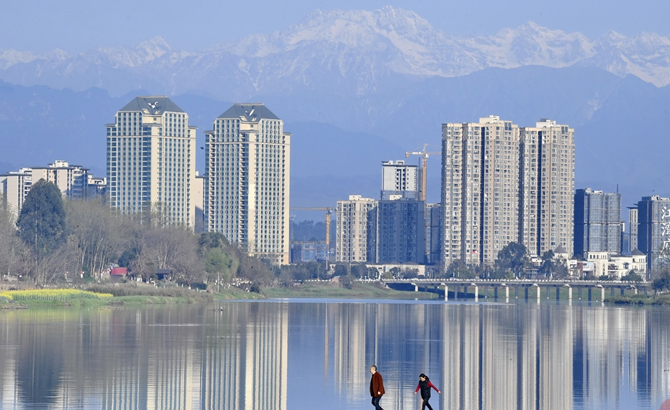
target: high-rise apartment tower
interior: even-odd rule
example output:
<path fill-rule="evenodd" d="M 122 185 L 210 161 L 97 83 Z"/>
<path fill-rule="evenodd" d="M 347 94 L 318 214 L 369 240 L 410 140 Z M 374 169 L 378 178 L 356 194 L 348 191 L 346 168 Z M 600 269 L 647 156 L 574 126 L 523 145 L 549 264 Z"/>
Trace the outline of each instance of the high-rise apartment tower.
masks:
<path fill-rule="evenodd" d="M 531 255 L 540 255 L 561 245 L 572 250 L 574 169 L 574 153 L 573 130 L 549 120 L 542 120 L 533 127 L 522 127 L 491 115 L 476 123 L 447 123 L 442 126 L 442 202 L 441 261 L 444 270 L 457 259 L 469 265 L 492 264 L 500 250 L 513 241 L 523 244 Z"/>
<path fill-rule="evenodd" d="M 621 195 L 617 193 L 605 193 L 601 191 L 595 191 L 588 188 L 576 190 L 574 200 L 574 255 L 584 255 L 588 252 L 607 252 L 611 254 L 621 254 L 622 227 L 621 216 Z"/>
<path fill-rule="evenodd" d="M 364 262 L 368 261 L 368 255 L 369 247 L 375 246 L 368 239 L 368 235 L 371 230 L 370 212 L 377 206 L 377 202 L 371 198 L 364 198 L 359 195 L 350 195 L 348 200 L 337 201 L 336 220 L 336 261 L 341 262 Z"/>
<path fill-rule="evenodd" d="M 116 113 L 114 124 L 107 124 L 107 169 L 108 195 L 110 206 L 125 214 L 135 214 L 141 216 L 143 222 L 155 217 L 154 223 L 181 225 L 193 229 L 195 222 L 195 211 L 192 197 L 192 185 L 195 175 L 196 127 L 189 126 L 189 116 L 166 96 L 140 96 L 133 100 Z"/>
<path fill-rule="evenodd" d="M 290 148 L 290 134 L 283 131 L 283 121 L 262 104 L 235 104 L 213 121 L 213 130 L 206 132 L 206 180 L 204 189 L 205 229 L 211 232 L 221 232 L 232 243 L 242 246 L 249 255 L 270 260 L 273 264 L 289 264 L 289 244 Z"/>

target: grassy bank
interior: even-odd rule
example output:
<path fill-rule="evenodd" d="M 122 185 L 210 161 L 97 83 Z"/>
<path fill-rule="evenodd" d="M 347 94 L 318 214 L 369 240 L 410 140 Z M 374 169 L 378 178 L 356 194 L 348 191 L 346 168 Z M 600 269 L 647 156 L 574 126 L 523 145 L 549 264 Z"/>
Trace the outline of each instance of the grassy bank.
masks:
<path fill-rule="evenodd" d="M 264 297 L 257 293 L 248 292 L 232 286 L 215 293 L 204 292 L 176 286 L 170 287 L 155 287 L 151 285 L 134 284 L 106 285 L 95 285 L 82 289 L 39 289 L 0 291 L 0 309 L 17 309 L 29 307 L 78 307 L 89 308 L 109 306 L 130 306 L 180 304 L 207 303 L 221 299 L 260 299 Z"/>
<path fill-rule="evenodd" d="M 607 302 L 619 305 L 670 305 L 670 295 L 667 294 L 655 296 L 646 296 L 642 294 L 627 296 L 618 296 L 606 298 L 606 302 Z"/>
<path fill-rule="evenodd" d="M 426 292 L 417 292 L 397 291 L 383 287 L 378 284 L 376 284 L 354 282 L 350 290 L 337 283 L 331 283 L 321 282 L 317 283 L 311 282 L 307 282 L 302 284 L 290 287 L 280 287 L 264 288 L 262 291 L 263 295 L 269 298 L 340 298 L 363 299 L 438 299 L 437 294 Z"/>

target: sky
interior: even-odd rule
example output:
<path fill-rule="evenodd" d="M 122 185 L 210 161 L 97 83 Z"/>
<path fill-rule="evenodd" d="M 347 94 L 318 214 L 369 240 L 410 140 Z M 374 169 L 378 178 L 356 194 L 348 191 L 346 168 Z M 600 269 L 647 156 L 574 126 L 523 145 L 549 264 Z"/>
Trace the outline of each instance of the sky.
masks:
<path fill-rule="evenodd" d="M 486 35 L 493 34 L 504 28 L 513 28 L 530 21 L 546 27 L 568 31 L 579 31 L 593 39 L 613 30 L 630 37 L 644 31 L 666 35 L 670 34 L 667 18 L 670 13 L 670 1 L 664 0 L 444 0 L 292 0 L 285 1 L 267 0 L 244 1 L 198 0 L 172 0 L 150 1 L 124 0 L 0 0 L 0 50 L 10 49 L 43 53 L 57 48 L 72 53 L 103 47 L 135 45 L 160 35 L 175 49 L 201 50 L 214 45 L 230 43 L 247 35 L 277 31 L 304 20 L 312 11 L 333 9 L 352 10 L 358 9 L 371 10 L 378 9 L 386 5 L 414 11 L 435 27 L 449 34 L 464 35 Z"/>

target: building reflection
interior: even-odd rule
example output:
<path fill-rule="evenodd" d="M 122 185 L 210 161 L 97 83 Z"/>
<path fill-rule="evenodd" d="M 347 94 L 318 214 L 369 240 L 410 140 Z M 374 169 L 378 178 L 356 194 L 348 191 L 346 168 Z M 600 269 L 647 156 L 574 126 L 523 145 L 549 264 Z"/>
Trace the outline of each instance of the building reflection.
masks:
<path fill-rule="evenodd" d="M 331 303 L 321 304 L 257 303 L 232 303 L 213 306 L 89 312 L 8 312 L 0 315 L 0 409 L 46 408 L 163 409 L 236 409 L 287 410 L 291 395 L 305 394 L 305 385 L 290 385 L 289 370 L 323 378 L 319 392 L 330 391 L 348 409 L 368 407 L 369 366 L 377 363 L 386 383 L 385 407 L 403 410 L 418 409 L 419 400 L 413 393 L 420 372 L 427 373 L 444 394 L 433 394 L 432 402 L 445 409 L 538 409 L 542 410 L 656 408 L 670 395 L 670 323 L 663 308 L 622 308 L 584 305 L 482 304 Z"/>

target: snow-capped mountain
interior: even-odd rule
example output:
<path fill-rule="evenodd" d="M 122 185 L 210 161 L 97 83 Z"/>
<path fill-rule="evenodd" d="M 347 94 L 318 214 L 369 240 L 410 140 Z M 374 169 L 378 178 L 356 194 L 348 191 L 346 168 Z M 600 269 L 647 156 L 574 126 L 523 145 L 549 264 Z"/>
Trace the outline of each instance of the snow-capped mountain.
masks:
<path fill-rule="evenodd" d="M 0 50 L 0 79 L 19 85 L 42 85 L 83 90 L 93 86 L 103 88 L 117 95 L 141 88 L 172 94 L 188 92 L 205 93 L 232 100 L 279 93 L 290 93 L 310 90 L 329 91 L 336 95 L 365 96 L 387 88 L 433 76 L 444 77 L 463 76 L 489 67 L 508 68 L 535 65 L 559 68 L 574 65 L 599 67 L 621 77 L 631 74 L 657 86 L 670 85 L 670 38 L 646 32 L 629 38 L 613 32 L 595 40 L 578 33 L 568 33 L 539 26 L 531 22 L 513 29 L 505 29 L 492 36 L 463 37 L 450 35 L 436 29 L 414 12 L 388 7 L 372 11 L 316 11 L 301 23 L 268 35 L 252 35 L 233 43 L 198 51 L 173 50 L 160 36 L 131 47 L 102 48 L 73 55 L 57 50 L 41 55 L 11 50 Z"/>

